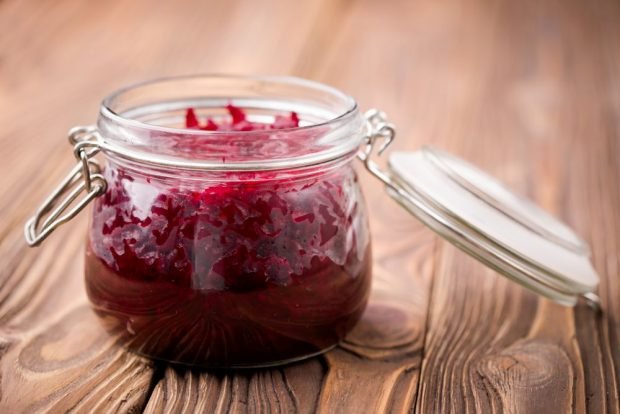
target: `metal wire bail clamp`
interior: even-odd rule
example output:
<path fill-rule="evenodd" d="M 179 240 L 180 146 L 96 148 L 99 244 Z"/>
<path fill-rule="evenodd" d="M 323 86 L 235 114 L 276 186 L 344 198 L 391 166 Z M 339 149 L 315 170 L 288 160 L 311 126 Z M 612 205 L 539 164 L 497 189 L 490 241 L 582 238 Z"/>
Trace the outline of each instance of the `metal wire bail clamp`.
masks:
<path fill-rule="evenodd" d="M 105 192 L 108 184 L 101 173 L 101 165 L 93 158 L 100 150 L 97 138 L 97 130 L 94 126 L 73 127 L 68 134 L 68 139 L 73 148 L 74 155 L 78 162 L 52 193 L 48 196 L 30 219 L 25 224 L 24 233 L 26 241 L 29 246 L 37 246 L 58 227 L 75 217 L 88 203 Z M 85 195 L 75 203 L 83 192 Z"/>

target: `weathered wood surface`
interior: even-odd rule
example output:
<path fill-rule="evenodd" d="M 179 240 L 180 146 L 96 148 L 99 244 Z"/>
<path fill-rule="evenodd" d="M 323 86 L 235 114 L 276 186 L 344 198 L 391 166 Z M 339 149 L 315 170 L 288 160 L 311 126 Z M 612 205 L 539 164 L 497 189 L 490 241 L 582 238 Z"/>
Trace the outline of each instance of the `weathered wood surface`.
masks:
<path fill-rule="evenodd" d="M 189 1 L 185 2 L 0 0 L 0 12 L 0 356 L 0 412 L 225 412 L 229 411 L 322 412 L 619 412 L 620 352 L 620 3 L 614 0 L 436 1 Z M 385 197 L 379 184 L 366 175 L 363 182 L 372 213 L 375 279 L 372 300 L 363 320 L 342 346 L 320 358 L 276 369 L 223 373 L 183 370 L 123 352 L 99 327 L 86 302 L 82 278 L 82 247 L 86 215 L 60 230 L 39 249 L 28 249 L 22 239 L 22 223 L 73 162 L 63 136 L 70 126 L 94 122 L 100 97 L 123 84 L 152 77 L 199 72 L 226 72 L 292 74 L 327 82 L 357 97 L 363 107 L 381 106 L 399 127 L 398 149 L 413 149 L 429 142 L 472 160 L 569 222 L 592 244 L 594 263 L 602 278 L 599 291 L 605 312 L 598 318 L 583 305 L 571 310 L 541 299 L 497 275 L 434 236 Z"/>

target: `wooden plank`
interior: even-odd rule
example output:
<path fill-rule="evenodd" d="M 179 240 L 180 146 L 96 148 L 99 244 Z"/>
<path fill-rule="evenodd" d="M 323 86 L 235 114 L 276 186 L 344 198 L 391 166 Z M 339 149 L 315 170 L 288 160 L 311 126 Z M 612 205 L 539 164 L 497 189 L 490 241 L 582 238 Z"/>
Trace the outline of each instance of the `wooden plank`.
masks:
<path fill-rule="evenodd" d="M 458 28 L 466 33 L 462 46 L 466 59 L 454 61 L 446 57 L 446 65 L 475 76 L 471 82 L 480 87 L 468 97 L 469 109 L 454 111 L 444 108 L 451 121 L 465 126 L 448 136 L 450 148 L 481 164 L 571 223 L 592 243 L 595 263 L 602 277 L 600 291 L 605 311 L 599 320 L 590 309 L 580 304 L 574 311 L 538 298 L 481 266 L 449 246 L 443 244 L 435 277 L 416 410 L 422 412 L 471 411 L 494 412 L 618 412 L 618 301 L 618 222 L 613 212 L 618 207 L 618 110 L 611 110 L 608 99 L 617 99 L 619 45 L 609 40 L 619 37 L 616 22 L 620 12 L 612 3 L 548 2 L 493 3 L 477 2 L 468 7 L 469 19 Z"/>
<path fill-rule="evenodd" d="M 8 412 L 55 411 L 188 412 L 197 411 L 402 412 L 407 411 L 618 412 L 620 353 L 619 221 L 614 214 L 620 206 L 619 135 L 620 92 L 619 5 L 610 0 L 588 2 L 549 0 L 512 3 L 496 1 L 317 1 L 219 2 L 70 2 L 3 0 L 0 5 L 0 165 L 0 256 L 5 261 L 0 273 L 0 410 Z M 474 161 L 573 224 L 593 245 L 594 261 L 603 278 L 600 291 L 606 313 L 597 319 L 588 308 L 566 309 L 535 297 L 442 242 L 387 198 L 380 183 L 363 173 L 361 178 L 372 215 L 375 278 L 371 303 L 362 321 L 340 347 L 322 357 L 280 368 L 237 372 L 203 372 L 153 362 L 123 351 L 104 333 L 86 304 L 82 279 L 82 245 L 86 214 L 61 230 L 37 250 L 29 250 L 22 241 L 21 227 L 26 217 L 73 163 L 63 136 L 70 125 L 93 122 L 100 97 L 123 84 L 156 76 L 199 72 L 290 73 L 327 82 L 355 96 L 363 108 L 378 106 L 398 125 L 397 149 L 415 149 L 426 143 L 438 145 Z"/>

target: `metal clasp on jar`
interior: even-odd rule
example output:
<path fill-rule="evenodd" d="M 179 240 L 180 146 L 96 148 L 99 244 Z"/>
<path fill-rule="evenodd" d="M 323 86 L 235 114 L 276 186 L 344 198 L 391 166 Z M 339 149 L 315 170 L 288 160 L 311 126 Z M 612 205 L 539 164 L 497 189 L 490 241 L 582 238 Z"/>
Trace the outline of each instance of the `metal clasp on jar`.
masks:
<path fill-rule="evenodd" d="M 387 117 L 385 113 L 376 109 L 372 109 L 367 111 L 364 115 L 366 122 L 366 132 L 363 146 L 358 153 L 358 157 L 364 164 L 368 171 L 384 183 L 390 187 L 395 187 L 389 175 L 371 158 L 379 141 L 382 141 L 376 155 L 381 155 L 389 146 L 393 142 L 396 132 L 395 126 L 387 121 Z"/>
<path fill-rule="evenodd" d="M 100 150 L 96 128 L 92 126 L 72 128 L 69 132 L 68 137 L 78 163 L 25 224 L 25 239 L 29 246 L 37 246 L 59 226 L 75 217 L 88 203 L 105 192 L 107 187 L 105 179 L 101 173 L 101 165 L 93 158 Z"/>

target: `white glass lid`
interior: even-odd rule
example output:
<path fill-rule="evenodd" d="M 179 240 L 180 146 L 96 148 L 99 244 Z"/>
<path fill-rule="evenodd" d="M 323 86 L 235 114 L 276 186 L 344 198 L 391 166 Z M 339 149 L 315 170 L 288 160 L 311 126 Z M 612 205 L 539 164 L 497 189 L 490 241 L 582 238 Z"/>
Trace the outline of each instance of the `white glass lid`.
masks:
<path fill-rule="evenodd" d="M 591 300 L 597 297 L 590 293 L 597 287 L 599 279 L 589 259 L 589 247 L 570 228 L 531 202 L 514 194 L 492 177 L 466 162 L 445 152 L 427 147 L 414 152 L 393 152 L 389 158 L 390 178 L 394 185 L 387 188 L 390 195 L 433 230 L 464 251 L 513 280 L 544 296 L 564 305 L 574 305 L 580 294 Z"/>

